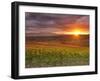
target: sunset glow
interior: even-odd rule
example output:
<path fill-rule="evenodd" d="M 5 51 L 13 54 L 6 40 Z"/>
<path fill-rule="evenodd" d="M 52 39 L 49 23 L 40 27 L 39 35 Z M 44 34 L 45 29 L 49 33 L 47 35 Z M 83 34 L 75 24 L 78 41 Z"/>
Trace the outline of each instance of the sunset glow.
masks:
<path fill-rule="evenodd" d="M 59 32 L 55 32 L 53 33 L 60 35 L 58 34 L 67 35 L 73 35 L 77 36 L 82 35 L 88 35 L 89 33 L 90 32 L 86 32 L 79 30 L 74 30 L 69 32 L 65 31 Z"/>

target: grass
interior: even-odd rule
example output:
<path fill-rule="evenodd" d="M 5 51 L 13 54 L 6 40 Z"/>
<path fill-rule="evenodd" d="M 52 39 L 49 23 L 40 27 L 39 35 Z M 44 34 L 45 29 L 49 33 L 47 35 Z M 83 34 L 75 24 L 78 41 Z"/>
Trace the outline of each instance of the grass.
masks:
<path fill-rule="evenodd" d="M 35 46 L 35 44 L 32 48 L 28 48 L 26 49 L 25 66 L 26 68 L 41 67 L 46 67 L 61 66 L 69 66 L 88 65 L 89 63 L 89 48 L 87 47 L 66 47 L 68 46 L 61 47 L 57 46 L 59 47 L 56 46 L 52 47 L 48 46 L 44 47 L 45 46 Z"/>

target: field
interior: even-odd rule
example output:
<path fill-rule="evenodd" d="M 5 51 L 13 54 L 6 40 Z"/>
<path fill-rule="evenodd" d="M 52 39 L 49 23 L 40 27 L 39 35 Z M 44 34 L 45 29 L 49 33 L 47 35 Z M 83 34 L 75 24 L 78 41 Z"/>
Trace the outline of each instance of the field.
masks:
<path fill-rule="evenodd" d="M 78 36 L 78 37 L 66 35 L 67 36 L 49 36 L 41 37 L 43 36 L 37 37 L 26 37 L 26 45 L 25 62 L 25 66 L 26 68 L 43 67 L 47 67 L 64 66 L 72 66 L 85 65 L 89 65 L 89 37 L 88 35 L 84 36 L 86 35 Z"/>

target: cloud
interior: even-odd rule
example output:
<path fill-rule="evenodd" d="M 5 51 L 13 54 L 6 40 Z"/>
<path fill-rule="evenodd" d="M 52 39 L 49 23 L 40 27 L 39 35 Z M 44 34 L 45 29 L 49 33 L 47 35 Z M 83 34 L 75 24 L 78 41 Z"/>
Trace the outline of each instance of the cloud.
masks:
<path fill-rule="evenodd" d="M 89 25 L 89 16 L 84 16 L 78 19 L 77 20 L 76 22 L 81 24 L 85 24 Z"/>
<path fill-rule="evenodd" d="M 77 23 L 84 24 L 89 24 L 89 20 L 88 16 L 84 15 L 78 15 L 64 14 L 57 14 L 43 13 L 37 13 L 25 12 L 25 19 L 26 33 L 29 34 L 36 34 L 34 35 L 38 34 L 36 35 L 40 34 L 44 34 L 43 35 L 47 33 L 48 34 L 50 35 L 51 34 L 56 31 L 57 32 L 62 31 L 66 29 L 66 31 L 73 28 L 72 27 L 72 26 L 69 25 L 72 24 L 70 25 Z"/>

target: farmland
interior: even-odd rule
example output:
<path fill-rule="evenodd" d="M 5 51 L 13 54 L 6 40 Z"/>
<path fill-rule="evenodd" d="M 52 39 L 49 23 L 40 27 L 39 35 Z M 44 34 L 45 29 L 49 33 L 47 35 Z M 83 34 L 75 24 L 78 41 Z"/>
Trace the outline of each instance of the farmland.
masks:
<path fill-rule="evenodd" d="M 87 35 L 85 36 L 81 36 L 77 37 L 71 36 L 56 36 L 40 37 L 26 37 L 26 41 L 25 45 L 26 43 L 25 59 L 25 67 L 28 68 L 43 67 L 47 67 L 64 66 L 74 66 L 85 65 L 89 65 L 89 36 Z"/>

